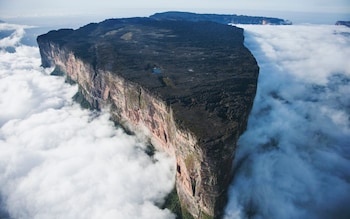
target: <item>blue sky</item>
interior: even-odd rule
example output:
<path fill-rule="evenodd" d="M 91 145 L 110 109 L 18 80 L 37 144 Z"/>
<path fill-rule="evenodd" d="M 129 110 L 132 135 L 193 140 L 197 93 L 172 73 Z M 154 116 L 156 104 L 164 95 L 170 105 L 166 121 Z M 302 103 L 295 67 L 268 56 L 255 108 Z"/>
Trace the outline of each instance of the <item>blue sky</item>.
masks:
<path fill-rule="evenodd" d="M 256 11 L 276 11 L 309 12 L 323 13 L 328 12 L 338 14 L 345 13 L 350 14 L 350 0 L 296 0 L 292 1 L 270 0 L 242 0 L 238 1 L 230 0 L 166 0 L 130 0 L 126 1 L 106 0 L 93 1 L 79 0 L 62 0 L 58 1 L 36 0 L 0 0 L 0 17 L 5 18 L 23 16 L 56 16 L 79 15 L 103 15 L 110 16 L 122 11 L 123 16 L 131 15 L 129 16 L 135 16 L 135 14 L 145 15 L 154 11 L 152 10 L 177 10 L 203 12 L 211 12 L 215 13 L 222 12 L 240 13 Z"/>

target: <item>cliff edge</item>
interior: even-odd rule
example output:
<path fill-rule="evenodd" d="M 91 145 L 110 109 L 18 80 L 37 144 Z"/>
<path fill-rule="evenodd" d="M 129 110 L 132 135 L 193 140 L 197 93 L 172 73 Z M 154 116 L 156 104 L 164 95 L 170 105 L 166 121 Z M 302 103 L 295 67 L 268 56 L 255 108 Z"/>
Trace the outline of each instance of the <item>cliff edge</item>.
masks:
<path fill-rule="evenodd" d="M 232 14 L 200 14 L 188 12 L 171 11 L 167 12 L 157 13 L 149 17 L 159 20 L 165 19 L 170 20 L 175 20 L 198 21 L 210 21 L 223 24 L 246 24 L 265 25 L 269 24 L 270 25 L 292 25 L 291 21 L 278 18 L 269 17 L 255 16 L 240 15 Z"/>
<path fill-rule="evenodd" d="M 44 67 L 56 66 L 56 72 L 62 72 L 78 83 L 80 92 L 93 108 L 100 109 L 105 106 L 110 106 L 112 118 L 127 128 L 136 131 L 146 129 L 153 144 L 176 157 L 176 188 L 182 208 L 186 209 L 194 218 L 219 218 L 226 203 L 227 188 L 232 177 L 232 165 L 237 139 L 245 129 L 256 91 L 259 68 L 253 56 L 243 44 L 243 30 L 239 28 L 211 22 L 197 22 L 166 20 L 158 20 L 147 18 L 131 18 L 129 19 L 111 19 L 98 23 L 89 24 L 76 30 L 66 29 L 55 31 L 39 36 L 37 40 Z"/>
<path fill-rule="evenodd" d="M 350 21 L 338 21 L 334 24 L 337 25 L 341 25 L 345 26 L 350 27 Z"/>

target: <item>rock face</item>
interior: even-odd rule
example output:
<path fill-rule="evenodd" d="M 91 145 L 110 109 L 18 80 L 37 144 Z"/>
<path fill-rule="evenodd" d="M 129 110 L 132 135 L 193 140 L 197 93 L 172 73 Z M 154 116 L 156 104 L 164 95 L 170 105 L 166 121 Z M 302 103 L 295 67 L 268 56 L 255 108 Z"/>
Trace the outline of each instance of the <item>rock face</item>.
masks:
<path fill-rule="evenodd" d="M 153 144 L 176 157 L 176 188 L 182 206 L 196 218 L 219 218 L 226 203 L 227 188 L 232 177 L 232 165 L 237 139 L 246 127 L 247 120 L 255 95 L 259 68 L 253 56 L 243 45 L 243 29 L 211 22 L 199 22 L 156 20 L 148 18 L 132 18 L 130 19 L 112 19 L 96 24 L 89 24 L 77 30 L 65 29 L 50 32 L 37 38 L 44 67 L 54 66 L 78 83 L 80 91 L 88 102 L 97 110 L 109 105 L 113 120 L 134 131 L 146 130 Z"/>

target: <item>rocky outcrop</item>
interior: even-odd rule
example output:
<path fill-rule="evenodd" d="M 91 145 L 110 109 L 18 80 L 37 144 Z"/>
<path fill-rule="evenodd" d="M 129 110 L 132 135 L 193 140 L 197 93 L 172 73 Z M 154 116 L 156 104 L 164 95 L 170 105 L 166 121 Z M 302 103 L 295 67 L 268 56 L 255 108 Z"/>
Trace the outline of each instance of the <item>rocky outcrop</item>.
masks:
<path fill-rule="evenodd" d="M 337 25 L 341 25 L 345 26 L 350 27 L 350 21 L 338 21 L 334 24 Z"/>
<path fill-rule="evenodd" d="M 197 22 L 198 21 L 210 21 L 225 24 L 245 24 L 264 25 L 268 24 L 273 25 L 290 25 L 293 23 L 290 21 L 278 18 L 269 17 L 255 16 L 240 15 L 232 14 L 200 14 L 185 12 L 181 12 L 173 11 L 171 12 L 156 13 L 150 17 L 156 19 L 180 20 L 193 21 Z"/>
<path fill-rule="evenodd" d="M 146 18 L 134 18 L 130 19 L 112 19 L 96 24 L 89 24 L 77 30 L 65 29 L 48 33 L 37 38 L 44 67 L 54 66 L 78 83 L 79 89 L 91 106 L 98 109 L 109 105 L 113 119 L 129 129 L 136 131 L 146 131 L 153 144 L 176 157 L 176 188 L 182 206 L 196 218 L 216 218 L 220 216 L 226 203 L 226 192 L 232 176 L 232 163 L 238 137 L 244 131 L 255 94 L 258 74 L 258 67 L 253 55 L 243 46 L 243 29 L 210 22 L 197 22 L 158 20 Z"/>

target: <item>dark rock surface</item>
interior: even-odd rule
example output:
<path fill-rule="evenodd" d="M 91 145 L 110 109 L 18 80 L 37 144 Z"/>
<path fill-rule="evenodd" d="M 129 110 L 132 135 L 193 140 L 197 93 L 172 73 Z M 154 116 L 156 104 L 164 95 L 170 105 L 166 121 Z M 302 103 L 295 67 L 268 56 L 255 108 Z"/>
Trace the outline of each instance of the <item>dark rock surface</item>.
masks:
<path fill-rule="evenodd" d="M 350 21 L 337 21 L 335 25 L 343 25 L 349 27 L 350 27 Z"/>
<path fill-rule="evenodd" d="M 143 18 L 134 18 L 131 19 L 107 20 L 99 24 L 90 24 L 75 31 L 68 29 L 53 31 L 39 38 L 39 42 L 43 40 L 50 40 L 73 51 L 76 56 L 92 64 L 95 69 L 102 69 L 111 71 L 139 84 L 163 99 L 171 105 L 181 126 L 190 129 L 202 140 L 211 140 L 235 129 L 236 125 L 231 123 L 241 117 L 242 113 L 249 111 L 256 85 L 258 67 L 252 55 L 243 45 L 243 29 L 207 22 L 201 22 L 195 23 L 183 21 L 159 21 Z M 160 74 L 153 74 L 153 68 L 162 69 Z M 52 64 L 44 61 L 42 65 L 46 67 Z M 203 125 L 203 120 L 212 125 Z"/>
<path fill-rule="evenodd" d="M 232 162 L 238 137 L 245 130 L 247 121 L 255 95 L 259 69 L 253 56 L 243 44 L 243 30 L 239 28 L 206 21 L 195 22 L 172 20 L 159 20 L 147 18 L 132 18 L 128 19 L 110 19 L 97 24 L 91 23 L 77 30 L 65 29 L 50 32 L 37 38 L 44 67 L 57 66 L 80 85 L 82 92 L 93 107 L 98 108 L 105 104 L 114 103 L 112 110 L 118 120 L 127 120 L 136 126 L 140 123 L 145 124 L 155 138 L 161 142 L 166 150 L 174 151 L 177 162 L 177 190 L 181 203 L 195 218 L 219 217 L 226 203 L 227 188 L 232 177 Z"/>
<path fill-rule="evenodd" d="M 156 19 L 163 20 L 161 19 L 174 20 L 184 20 L 197 22 L 198 21 L 210 21 L 219 23 L 224 24 L 230 24 L 228 23 L 237 24 L 260 24 L 283 25 L 291 25 L 292 22 L 283 19 L 270 17 L 254 16 L 239 15 L 233 14 L 200 14 L 185 12 L 180 12 L 175 11 L 171 12 L 157 13 L 149 17 Z"/>

